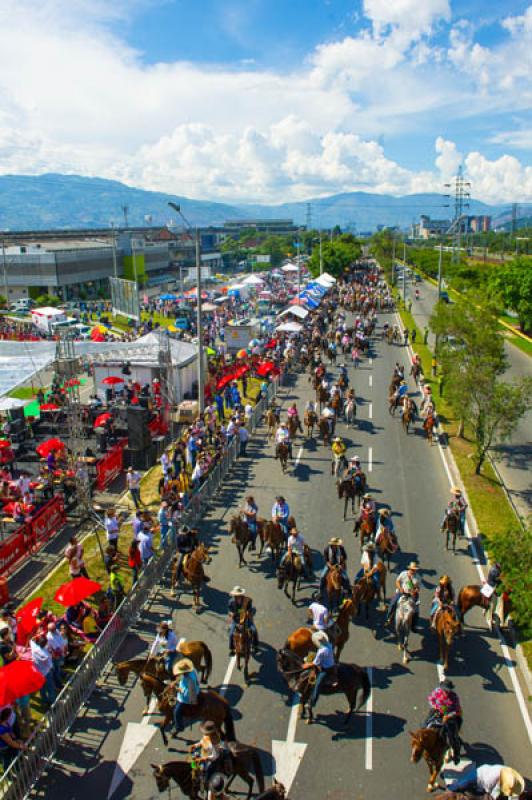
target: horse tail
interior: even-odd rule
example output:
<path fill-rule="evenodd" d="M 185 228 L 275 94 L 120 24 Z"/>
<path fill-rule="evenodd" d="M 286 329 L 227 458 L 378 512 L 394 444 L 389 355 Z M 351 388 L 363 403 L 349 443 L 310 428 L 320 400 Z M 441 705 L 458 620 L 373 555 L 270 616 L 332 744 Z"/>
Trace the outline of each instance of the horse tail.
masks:
<path fill-rule="evenodd" d="M 229 741 L 236 741 L 236 736 L 233 717 L 232 714 L 231 709 L 228 704 L 226 707 L 226 713 L 224 721 L 225 727 L 226 739 Z"/>
<path fill-rule="evenodd" d="M 260 757 L 258 751 L 254 748 L 252 748 L 251 753 L 253 768 L 258 784 L 259 792 L 263 793 L 265 788 L 264 779 L 264 774 L 262 765 Z"/>
<path fill-rule="evenodd" d="M 460 622 L 464 622 L 463 596 L 465 587 L 462 587 L 459 592 L 456 606 L 458 615 Z"/>
<path fill-rule="evenodd" d="M 212 671 L 212 654 L 208 646 L 204 642 L 203 649 L 204 647 L 205 669 L 205 682 L 208 682 L 210 676 Z"/>
<path fill-rule="evenodd" d="M 363 693 L 361 700 L 358 705 L 356 710 L 358 711 L 362 706 L 366 704 L 371 692 L 371 684 L 370 679 L 368 673 L 366 669 L 364 669 L 361 676 Z"/>

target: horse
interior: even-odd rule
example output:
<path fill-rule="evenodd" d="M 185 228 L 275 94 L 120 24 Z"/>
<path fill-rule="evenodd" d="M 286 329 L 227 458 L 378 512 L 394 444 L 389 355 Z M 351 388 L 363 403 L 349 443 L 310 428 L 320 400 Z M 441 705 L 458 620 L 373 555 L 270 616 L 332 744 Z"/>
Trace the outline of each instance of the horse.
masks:
<path fill-rule="evenodd" d="M 300 585 L 304 570 L 303 563 L 300 556 L 296 555 L 291 558 L 289 557 L 284 558 L 277 570 L 278 588 L 283 589 L 286 596 L 289 597 L 288 590 L 288 584 L 292 582 L 292 588 L 291 599 L 293 605 L 295 601 L 296 590 L 300 591 Z"/>
<path fill-rule="evenodd" d="M 428 443 L 432 446 L 433 440 L 433 430 L 436 424 L 434 416 L 431 414 L 429 414 L 423 423 L 423 428 L 425 431 Z"/>
<path fill-rule="evenodd" d="M 376 523 L 374 517 L 370 516 L 361 520 L 357 519 L 354 527 L 355 539 L 360 533 L 360 539 L 361 551 L 363 548 L 366 540 L 371 541 L 374 536 L 376 528 Z"/>
<path fill-rule="evenodd" d="M 295 440 L 298 430 L 301 430 L 301 424 L 298 416 L 288 416 L 287 426 L 290 436 L 291 441 Z"/>
<path fill-rule="evenodd" d="M 410 660 L 410 655 L 408 649 L 408 641 L 417 609 L 416 601 L 410 596 L 403 596 L 398 600 L 395 616 L 395 629 L 398 641 L 398 649 L 403 652 L 403 664 L 407 664 Z"/>
<path fill-rule="evenodd" d="M 456 551 L 456 542 L 457 536 L 461 534 L 460 519 L 460 512 L 451 508 L 446 514 L 441 527 L 441 532 L 446 534 L 446 550 L 449 550 L 449 542 L 452 537 L 452 548 L 454 554 Z"/>
<path fill-rule="evenodd" d="M 204 721 L 209 720 L 214 722 L 222 733 L 224 740 L 235 741 L 235 733 L 234 722 L 229 702 L 215 690 L 208 689 L 200 691 L 197 704 L 187 704 L 183 706 L 183 719 L 192 724 L 197 721 Z M 164 744 L 168 746 L 168 740 L 165 729 L 172 723 L 176 699 L 175 688 L 170 685 L 165 687 L 159 697 L 157 708 L 163 719 L 160 725 L 160 729 Z"/>
<path fill-rule="evenodd" d="M 287 469 L 289 452 L 289 448 L 287 443 L 283 442 L 278 442 L 276 450 L 276 459 L 279 459 L 282 467 L 282 472 L 285 473 Z"/>
<path fill-rule="evenodd" d="M 352 591 L 352 598 L 357 614 L 364 603 L 365 607 L 365 619 L 369 620 L 369 608 L 372 601 L 376 598 L 379 600 L 382 594 L 382 603 L 385 603 L 386 588 L 385 584 L 386 578 L 386 568 L 382 562 L 377 562 L 376 566 L 379 580 L 377 587 L 371 576 L 364 574 L 359 580 L 354 583 Z"/>
<path fill-rule="evenodd" d="M 396 552 L 399 548 L 398 544 L 396 539 L 389 529 L 385 527 L 381 527 L 375 541 L 378 553 L 383 561 L 386 559 L 388 572 L 390 569 L 390 556 Z"/>
<path fill-rule="evenodd" d="M 251 540 L 248 526 L 246 522 L 241 519 L 239 515 L 233 515 L 230 521 L 229 532 L 233 535 L 231 540 L 236 546 L 239 559 L 239 569 L 243 565 L 247 565 L 244 555 L 247 548 Z"/>
<path fill-rule="evenodd" d="M 272 439 L 274 437 L 277 426 L 277 416 L 274 410 L 270 408 L 266 412 L 265 418 L 268 431 L 267 436 L 268 439 Z"/>
<path fill-rule="evenodd" d="M 137 658 L 114 663 L 114 667 L 120 686 L 126 686 L 130 671 L 142 678 L 144 674 L 148 675 L 156 679 L 160 685 L 164 687 L 164 682 L 172 677 L 166 670 L 163 659 L 154 658 L 149 656 L 146 658 Z M 146 703 L 143 713 L 143 715 L 147 714 L 150 700 L 154 691 L 152 683 L 148 682 L 146 685 L 141 678 L 141 683 Z M 211 657 L 211 668 L 212 666 L 212 655 Z"/>
<path fill-rule="evenodd" d="M 330 444 L 331 432 L 328 419 L 323 417 L 320 417 L 318 425 L 319 431 L 321 436 L 323 440 L 323 444 L 326 445 Z"/>
<path fill-rule="evenodd" d="M 365 473 L 361 473 L 351 476 L 345 476 L 342 480 L 337 482 L 338 499 L 344 498 L 344 513 L 343 518 L 346 519 L 346 514 L 349 500 L 351 500 L 351 508 L 353 515 L 355 512 L 357 498 L 358 500 L 358 507 L 360 507 L 361 499 L 366 491 L 367 485 Z"/>
<path fill-rule="evenodd" d="M 221 761 L 220 768 L 229 779 L 226 788 L 231 785 L 235 777 L 239 777 L 247 783 L 248 787 L 247 800 L 251 799 L 254 784 L 254 780 L 250 773 L 254 772 L 258 785 L 259 791 L 264 792 L 264 776 L 259 754 L 254 747 L 236 741 L 227 743 L 228 758 Z M 200 781 L 195 776 L 195 771 L 189 761 L 172 761 L 165 764 L 151 764 L 159 793 L 170 789 L 170 781 L 172 780 L 176 783 L 183 794 L 193 800 L 200 800 Z"/>
<path fill-rule="evenodd" d="M 264 541 L 266 545 L 270 547 L 273 563 L 278 563 L 285 541 L 285 536 L 282 528 L 279 523 L 270 520 L 266 522 L 264 529 Z"/>
<path fill-rule="evenodd" d="M 338 661 L 342 651 L 349 638 L 349 623 L 355 613 L 355 604 L 351 598 L 346 598 L 342 603 L 337 617 L 333 625 L 327 629 L 327 633 L 335 651 L 335 660 Z M 285 643 L 284 648 L 292 651 L 302 658 L 305 658 L 315 647 L 312 642 L 312 636 L 315 631 L 309 627 L 302 627 L 297 629 L 288 637 Z"/>
<path fill-rule="evenodd" d="M 410 759 L 412 763 L 419 763 L 422 757 L 424 758 L 429 770 L 429 782 L 427 786 L 427 791 L 432 792 L 437 785 L 438 781 L 438 777 L 442 769 L 448 745 L 445 739 L 436 728 L 421 728 L 414 732 L 410 731 L 409 734 L 411 738 L 411 755 Z"/>
<path fill-rule="evenodd" d="M 203 563 L 210 563 L 210 558 L 207 546 L 200 542 L 192 552 L 185 557 L 182 570 L 184 578 L 191 585 L 193 596 L 193 607 L 198 614 L 201 607 L 201 592 L 202 586 L 207 580 L 203 567 Z M 175 594 L 174 572 L 172 570 L 172 588 Z"/>
<path fill-rule="evenodd" d="M 495 602 L 495 611 L 493 608 L 493 603 L 489 601 L 483 593 L 481 585 L 468 585 L 461 588 L 458 595 L 457 605 L 461 621 L 465 623 L 465 615 L 473 606 L 480 606 L 482 609 L 489 627 L 492 628 L 494 614 L 498 617 L 501 628 L 505 625 L 511 610 L 511 599 L 509 594 L 504 592 L 499 596 Z"/>
<path fill-rule="evenodd" d="M 354 664 L 337 664 L 337 680 L 332 684 L 327 681 L 321 683 L 320 693 L 325 695 L 341 693 L 345 695 L 349 704 L 348 710 L 344 719 L 344 726 L 347 726 L 353 713 L 359 710 L 367 701 L 371 692 L 371 685 L 366 669 Z M 287 682 L 290 689 L 299 695 L 299 715 L 304 720 L 306 710 L 308 714 L 307 724 L 311 724 L 314 720 L 313 710 L 311 704 L 311 697 L 316 678 L 314 667 L 304 668 L 304 661 L 296 654 L 289 650 L 280 650 L 277 656 L 277 667 Z M 362 697 L 360 702 L 357 706 L 357 697 L 359 690 L 362 690 Z"/>
<path fill-rule="evenodd" d="M 461 624 L 456 615 L 454 608 L 449 606 L 445 606 L 437 612 L 434 622 L 435 629 L 438 636 L 439 646 L 439 657 L 443 667 L 444 671 L 448 671 L 448 664 L 449 652 L 453 642 L 454 637 L 460 633 L 461 629 Z"/>
<path fill-rule="evenodd" d="M 244 678 L 246 685 L 249 685 L 249 661 L 251 656 L 252 642 L 252 633 L 245 621 L 249 618 L 249 612 L 245 610 L 240 613 L 240 618 L 236 625 L 233 637 L 233 646 L 235 651 L 237 668 L 240 672 L 242 668 L 242 661 L 244 665 Z"/>
<path fill-rule="evenodd" d="M 328 390 L 320 383 L 316 389 L 316 402 L 319 403 L 319 410 L 321 411 L 323 405 L 327 403 L 328 397 Z"/>
<path fill-rule="evenodd" d="M 404 405 L 401 417 L 402 425 L 405 432 L 408 436 L 409 430 L 409 426 L 413 419 L 414 412 L 410 400 L 404 404 Z"/>
<path fill-rule="evenodd" d="M 354 425 L 356 417 L 356 399 L 353 397 L 349 397 L 346 401 L 344 407 L 344 415 L 345 421 L 347 425 Z"/>
<path fill-rule="evenodd" d="M 342 596 L 343 591 L 342 572 L 340 565 L 335 565 L 328 570 L 325 580 L 325 592 L 328 610 L 332 611 L 339 606 Z"/>
<path fill-rule="evenodd" d="M 316 425 L 318 420 L 316 412 L 311 410 L 306 410 L 304 414 L 304 423 L 307 433 L 307 439 L 313 436 L 314 425 Z"/>
<path fill-rule="evenodd" d="M 330 403 L 330 408 L 334 411 L 336 418 L 338 418 L 342 404 L 342 400 L 341 395 L 338 393 L 333 395 L 333 397 Z"/>

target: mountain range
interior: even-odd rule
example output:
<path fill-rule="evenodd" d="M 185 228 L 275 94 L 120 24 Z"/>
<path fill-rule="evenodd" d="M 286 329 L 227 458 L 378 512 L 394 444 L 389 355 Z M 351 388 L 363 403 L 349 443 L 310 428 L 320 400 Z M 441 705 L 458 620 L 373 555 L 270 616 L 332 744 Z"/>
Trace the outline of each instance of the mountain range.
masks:
<path fill-rule="evenodd" d="M 327 228 L 337 225 L 358 232 L 374 230 L 379 226 L 398 226 L 406 229 L 424 213 L 435 219 L 451 218 L 453 209 L 445 206 L 450 201 L 437 194 L 417 194 L 398 197 L 364 192 L 352 192 L 276 205 L 254 204 L 236 204 L 198 200 L 131 187 L 117 181 L 79 176 L 49 173 L 37 176 L 8 175 L 0 176 L 0 231 L 9 231 L 91 228 L 123 227 L 126 223 L 130 226 L 154 225 L 163 226 L 172 220 L 178 222 L 176 213 L 167 207 L 169 201 L 179 204 L 185 216 L 192 225 L 214 225 L 239 219 L 260 219 L 292 218 L 296 224 Z M 511 217 L 511 205 L 491 205 L 472 199 L 467 213 L 491 215 L 496 224 L 507 222 Z M 532 204 L 520 204 L 521 211 L 530 215 Z"/>

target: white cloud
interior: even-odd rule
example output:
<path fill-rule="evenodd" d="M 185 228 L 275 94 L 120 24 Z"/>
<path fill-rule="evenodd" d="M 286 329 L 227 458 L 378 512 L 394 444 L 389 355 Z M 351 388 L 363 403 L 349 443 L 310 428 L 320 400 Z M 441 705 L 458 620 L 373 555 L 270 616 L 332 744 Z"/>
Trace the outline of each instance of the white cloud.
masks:
<path fill-rule="evenodd" d="M 412 131 L 436 139 L 439 119 L 524 107 L 528 101 L 526 79 L 532 45 L 532 9 L 503 21 L 506 40 L 492 48 L 480 47 L 469 24 L 454 24 L 447 47 L 433 42 L 432 33 L 450 21 L 449 0 L 364 0 L 365 25 L 358 34 L 317 46 L 297 71 L 267 70 L 241 63 L 237 68 L 180 62 L 149 64 L 121 38 L 110 33 L 110 22 L 124 22 L 135 9 L 159 0 L 4 0 L 0 7 L 0 172 L 21 173 L 60 171 L 115 178 L 137 185 L 199 197 L 278 201 L 353 189 L 398 193 L 440 189 L 442 180 L 452 176 L 462 158 L 455 143 L 437 136 L 435 171 L 406 169 L 390 157 L 378 139 Z M 527 168 L 508 155 L 489 162 L 478 152 L 465 157 L 475 196 L 506 200 L 512 181 L 515 200 L 531 199 Z M 492 134 L 491 143 L 519 147 L 530 138 L 526 132 Z"/>
<path fill-rule="evenodd" d="M 532 149 L 532 129 L 519 129 L 511 131 L 504 131 L 496 134 L 490 137 L 490 141 L 495 144 L 499 144 L 518 149 Z"/>

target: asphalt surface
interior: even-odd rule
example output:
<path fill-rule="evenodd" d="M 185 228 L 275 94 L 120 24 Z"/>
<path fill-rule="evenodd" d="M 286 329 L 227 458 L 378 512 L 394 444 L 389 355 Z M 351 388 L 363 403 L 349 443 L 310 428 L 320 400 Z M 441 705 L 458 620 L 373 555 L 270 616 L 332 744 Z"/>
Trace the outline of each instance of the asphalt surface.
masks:
<path fill-rule="evenodd" d="M 532 482 L 530 468 L 532 461 L 532 408 L 520 421 L 510 441 L 497 447 L 502 459 L 497 462 L 497 467 L 513 501 L 521 516 L 525 519 L 532 513 Z M 420 289 L 420 299 L 415 301 L 413 286 L 407 282 L 407 301 L 412 298 L 412 313 L 421 330 L 427 325 L 437 298 L 437 288 L 426 280 L 416 286 Z M 504 376 L 509 380 L 526 376 L 532 376 L 532 358 L 511 344 L 505 341 L 505 351 L 508 361 L 508 367 Z M 429 344 L 433 346 L 434 340 L 433 333 L 429 333 Z M 398 285 L 402 293 L 402 282 Z"/>
<path fill-rule="evenodd" d="M 403 667 L 394 640 L 381 632 L 382 612 L 373 610 L 369 626 L 360 619 L 353 625 L 341 660 L 370 667 L 373 689 L 370 708 L 357 714 L 346 730 L 342 724 L 346 701 L 341 695 L 319 698 L 317 724 L 291 726 L 292 740 L 307 745 L 289 795 L 292 800 L 345 800 L 394 797 L 398 800 L 424 797 L 428 774 L 425 764 L 411 765 L 408 731 L 419 727 L 425 716 L 427 695 L 438 682 L 437 642 L 427 623 L 431 595 L 440 574 L 449 572 L 457 587 L 478 581 L 478 574 L 465 540 L 456 556 L 445 552 L 439 530 L 442 511 L 449 497 L 449 482 L 438 446 L 429 446 L 418 429 L 405 436 L 399 418 L 392 420 L 387 409 L 387 389 L 394 362 L 407 360 L 407 350 L 377 341 L 359 371 L 349 370 L 359 400 L 357 425 L 348 431 L 342 423 L 338 429 L 349 444 L 349 455 L 360 454 L 372 492 L 380 505 L 391 507 L 401 546 L 394 573 L 414 557 L 420 561 L 423 584 L 421 633 L 411 636 L 412 661 Z M 338 501 L 330 471 L 330 450 L 317 441 L 298 438 L 293 450 L 297 460 L 284 477 L 261 428 L 249 447 L 249 458 L 240 459 L 201 530 L 212 546 L 214 558 L 207 570 L 212 579 L 204 594 L 205 608 L 199 616 L 192 612 L 190 595 L 172 601 L 166 584 L 157 588 L 138 628 L 131 633 L 119 657 L 137 656 L 154 636 L 157 621 L 172 616 L 177 635 L 206 641 L 213 652 L 214 668 L 210 683 L 215 687 L 224 684 L 234 710 L 237 738 L 259 748 L 268 786 L 276 769 L 272 756 L 272 740 L 286 741 L 291 715 L 284 686 L 275 669 L 275 652 L 293 630 L 306 622 L 306 606 L 317 584 L 305 584 L 295 607 L 278 589 L 267 555 L 240 570 L 227 530 L 229 517 L 249 491 L 256 497 L 260 516 L 269 516 L 275 494 L 284 494 L 313 552 L 316 571 L 322 566 L 321 552 L 330 535 L 342 536 L 348 549 L 350 576 L 359 568 L 360 551 L 352 533 L 353 519 L 342 520 L 343 502 Z M 119 687 L 114 676 L 106 673 L 35 794 L 87 800 L 97 797 L 148 799 L 159 797 L 149 764 L 184 758 L 184 743 L 171 740 L 167 751 L 157 729 L 140 723 L 144 701 L 140 690 L 131 677 L 126 687 Z M 449 671 L 462 700 L 465 716 L 463 738 L 468 744 L 467 759 L 446 773 L 447 777 L 470 763 L 507 763 L 526 773 L 531 764 L 530 720 L 526 728 L 516 689 L 497 636 L 487 631 L 479 609 L 469 614 L 466 631 L 452 654 Z M 241 673 L 229 670 L 226 619 L 227 592 L 237 583 L 243 585 L 254 598 L 262 646 L 250 687 L 245 687 Z M 300 409 L 312 393 L 306 374 L 283 392 L 284 404 L 296 398 Z M 244 783 L 235 782 L 236 797 L 244 797 Z M 199 739 L 197 725 L 186 737 Z M 395 577 L 387 576 L 388 597 Z M 512 652 L 506 649 L 512 670 Z M 175 786 L 172 797 L 181 796 Z M 144 717 L 144 723 L 159 721 Z M 135 753 L 133 740 L 140 742 Z"/>

